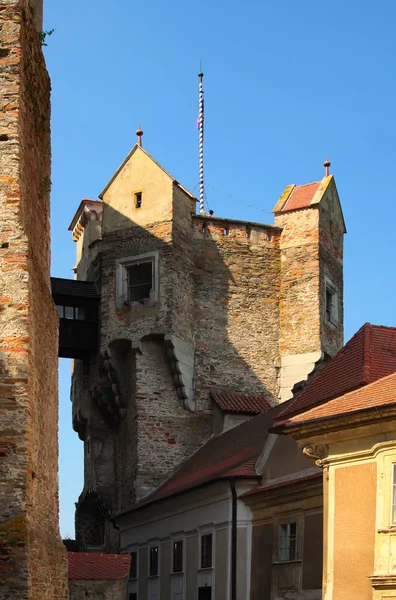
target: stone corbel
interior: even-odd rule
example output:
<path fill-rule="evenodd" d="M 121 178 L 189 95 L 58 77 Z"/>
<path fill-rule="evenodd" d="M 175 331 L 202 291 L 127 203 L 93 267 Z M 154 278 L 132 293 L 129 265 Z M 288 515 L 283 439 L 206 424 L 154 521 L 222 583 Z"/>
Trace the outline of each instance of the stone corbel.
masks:
<path fill-rule="evenodd" d="M 305 446 L 304 446 L 302 450 L 304 455 L 308 458 L 314 459 L 317 466 L 323 467 L 323 461 L 328 455 L 329 448 L 328 445 L 318 445 L 310 444 Z"/>
<path fill-rule="evenodd" d="M 193 345 L 183 341 L 171 334 L 167 334 L 164 339 L 168 357 L 170 361 L 170 365 L 178 396 L 184 402 L 184 407 L 188 410 L 195 410 L 194 391 L 195 382 L 194 361 L 194 349 Z"/>

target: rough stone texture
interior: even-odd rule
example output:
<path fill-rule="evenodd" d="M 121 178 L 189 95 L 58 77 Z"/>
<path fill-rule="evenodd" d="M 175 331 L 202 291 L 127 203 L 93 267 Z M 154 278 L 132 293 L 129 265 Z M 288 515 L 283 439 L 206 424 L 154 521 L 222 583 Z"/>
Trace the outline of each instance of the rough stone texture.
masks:
<path fill-rule="evenodd" d="M 127 579 L 120 580 L 111 580 L 107 581 L 91 580 L 69 580 L 69 594 L 70 600 L 87 600 L 87 598 L 93 598 L 96 600 L 125 600 L 127 587 Z"/>
<path fill-rule="evenodd" d="M 194 203 L 190 195 L 143 150 L 135 147 L 102 194 L 103 202 L 101 221 L 96 214 L 89 220 L 82 205 L 72 222 L 83 224 L 72 233 L 78 241 L 77 278 L 95 281 L 100 291 L 100 353 L 87 362 L 75 361 L 72 390 L 74 426 L 85 443 L 85 483 L 76 514 L 77 537 L 84 549 L 105 548 L 109 551 L 117 551 L 117 540 L 112 526 L 94 528 L 91 501 L 94 496 L 102 511 L 97 524 L 106 522 L 106 510 L 112 514 L 125 511 L 162 481 L 212 434 L 214 417 L 209 392 L 213 389 L 257 395 L 273 395 L 274 404 L 279 396 L 282 358 L 301 356 L 305 366 L 292 372 L 303 380 L 318 358 L 341 344 L 340 339 L 322 329 L 325 272 L 337 284 L 342 273 L 338 237 L 328 244 L 329 211 L 333 205 L 331 197 L 320 216 L 319 206 L 276 216 L 276 226 L 192 215 Z M 131 306 L 118 297 L 119 260 L 157 252 L 159 289 L 151 304 Z M 166 342 L 173 336 L 192 351 L 185 360 L 194 359 L 195 387 L 193 410 L 186 410 L 182 392 L 182 374 L 178 372 Z M 142 194 L 142 206 L 138 209 L 133 202 L 136 191 Z M 98 223 L 102 225 L 102 238 L 98 237 Z M 288 382 L 290 390 L 298 378 Z M 101 544 L 96 543 L 101 530 Z"/>
<path fill-rule="evenodd" d="M 49 94 L 50 85 L 38 37 L 33 24 L 29 2 L 0 0 L 0 272 L 0 403 L 1 409 L 0 432 L 0 546 L 1 598 L 58 599 L 67 598 L 67 575 L 66 552 L 60 539 L 58 526 L 57 379 L 57 339 L 58 321 L 50 290 L 49 270 L 50 114 Z"/>

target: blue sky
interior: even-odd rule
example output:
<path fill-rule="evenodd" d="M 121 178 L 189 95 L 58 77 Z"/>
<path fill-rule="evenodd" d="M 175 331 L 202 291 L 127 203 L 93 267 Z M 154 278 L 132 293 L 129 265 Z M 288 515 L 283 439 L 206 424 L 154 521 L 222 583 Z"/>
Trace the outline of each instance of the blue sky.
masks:
<path fill-rule="evenodd" d="M 309 0 L 204 1 L 195 4 L 180 0 L 142 2 L 91 0 L 45 0 L 45 30 L 56 28 L 44 51 L 52 82 L 52 275 L 71 278 L 76 251 L 67 228 L 82 197 L 96 198 L 135 142 L 135 131 L 139 121 L 144 131 L 143 146 L 186 187 L 193 189 L 198 181 L 197 152 L 197 71 L 202 57 L 205 75 L 205 168 L 207 201 L 217 215 L 272 223 L 271 210 L 286 184 L 312 182 L 324 176 L 323 161 L 328 154 L 336 179 L 348 231 L 345 241 L 345 341 L 365 322 L 395 326 L 395 271 L 394 232 L 396 212 L 392 180 L 395 167 L 396 50 L 394 40 L 396 5 L 393 0 L 383 0 L 379 3 L 338 0 L 328 3 Z M 62 359 L 60 363 L 60 499 L 62 534 L 73 534 L 74 503 L 82 489 L 82 444 L 71 428 L 70 363 Z M 258 211 L 228 197 L 256 206 Z"/>

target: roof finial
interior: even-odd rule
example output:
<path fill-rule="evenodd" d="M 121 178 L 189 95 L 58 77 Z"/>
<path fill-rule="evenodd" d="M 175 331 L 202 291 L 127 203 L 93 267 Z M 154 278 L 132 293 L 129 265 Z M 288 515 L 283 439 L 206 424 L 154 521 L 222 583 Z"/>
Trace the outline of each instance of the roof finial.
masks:
<path fill-rule="evenodd" d="M 139 147 L 142 147 L 142 140 L 143 132 L 139 123 L 138 128 L 136 131 L 136 134 L 138 138 L 137 143 Z"/>
<path fill-rule="evenodd" d="M 331 164 L 327 156 L 326 155 L 326 159 L 324 163 L 325 171 L 325 176 L 328 177 L 329 175 L 329 168 Z"/>

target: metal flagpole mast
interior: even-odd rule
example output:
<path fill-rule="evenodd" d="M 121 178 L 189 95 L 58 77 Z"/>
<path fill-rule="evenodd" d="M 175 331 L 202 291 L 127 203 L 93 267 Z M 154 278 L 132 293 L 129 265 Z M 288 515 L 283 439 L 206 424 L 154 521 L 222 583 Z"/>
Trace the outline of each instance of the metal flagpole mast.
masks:
<path fill-rule="evenodd" d="M 199 80 L 199 146 L 199 193 L 200 213 L 205 215 L 204 204 L 204 162 L 203 155 L 204 133 L 204 103 L 203 82 L 202 61 L 201 66 L 200 73 L 198 74 Z"/>

